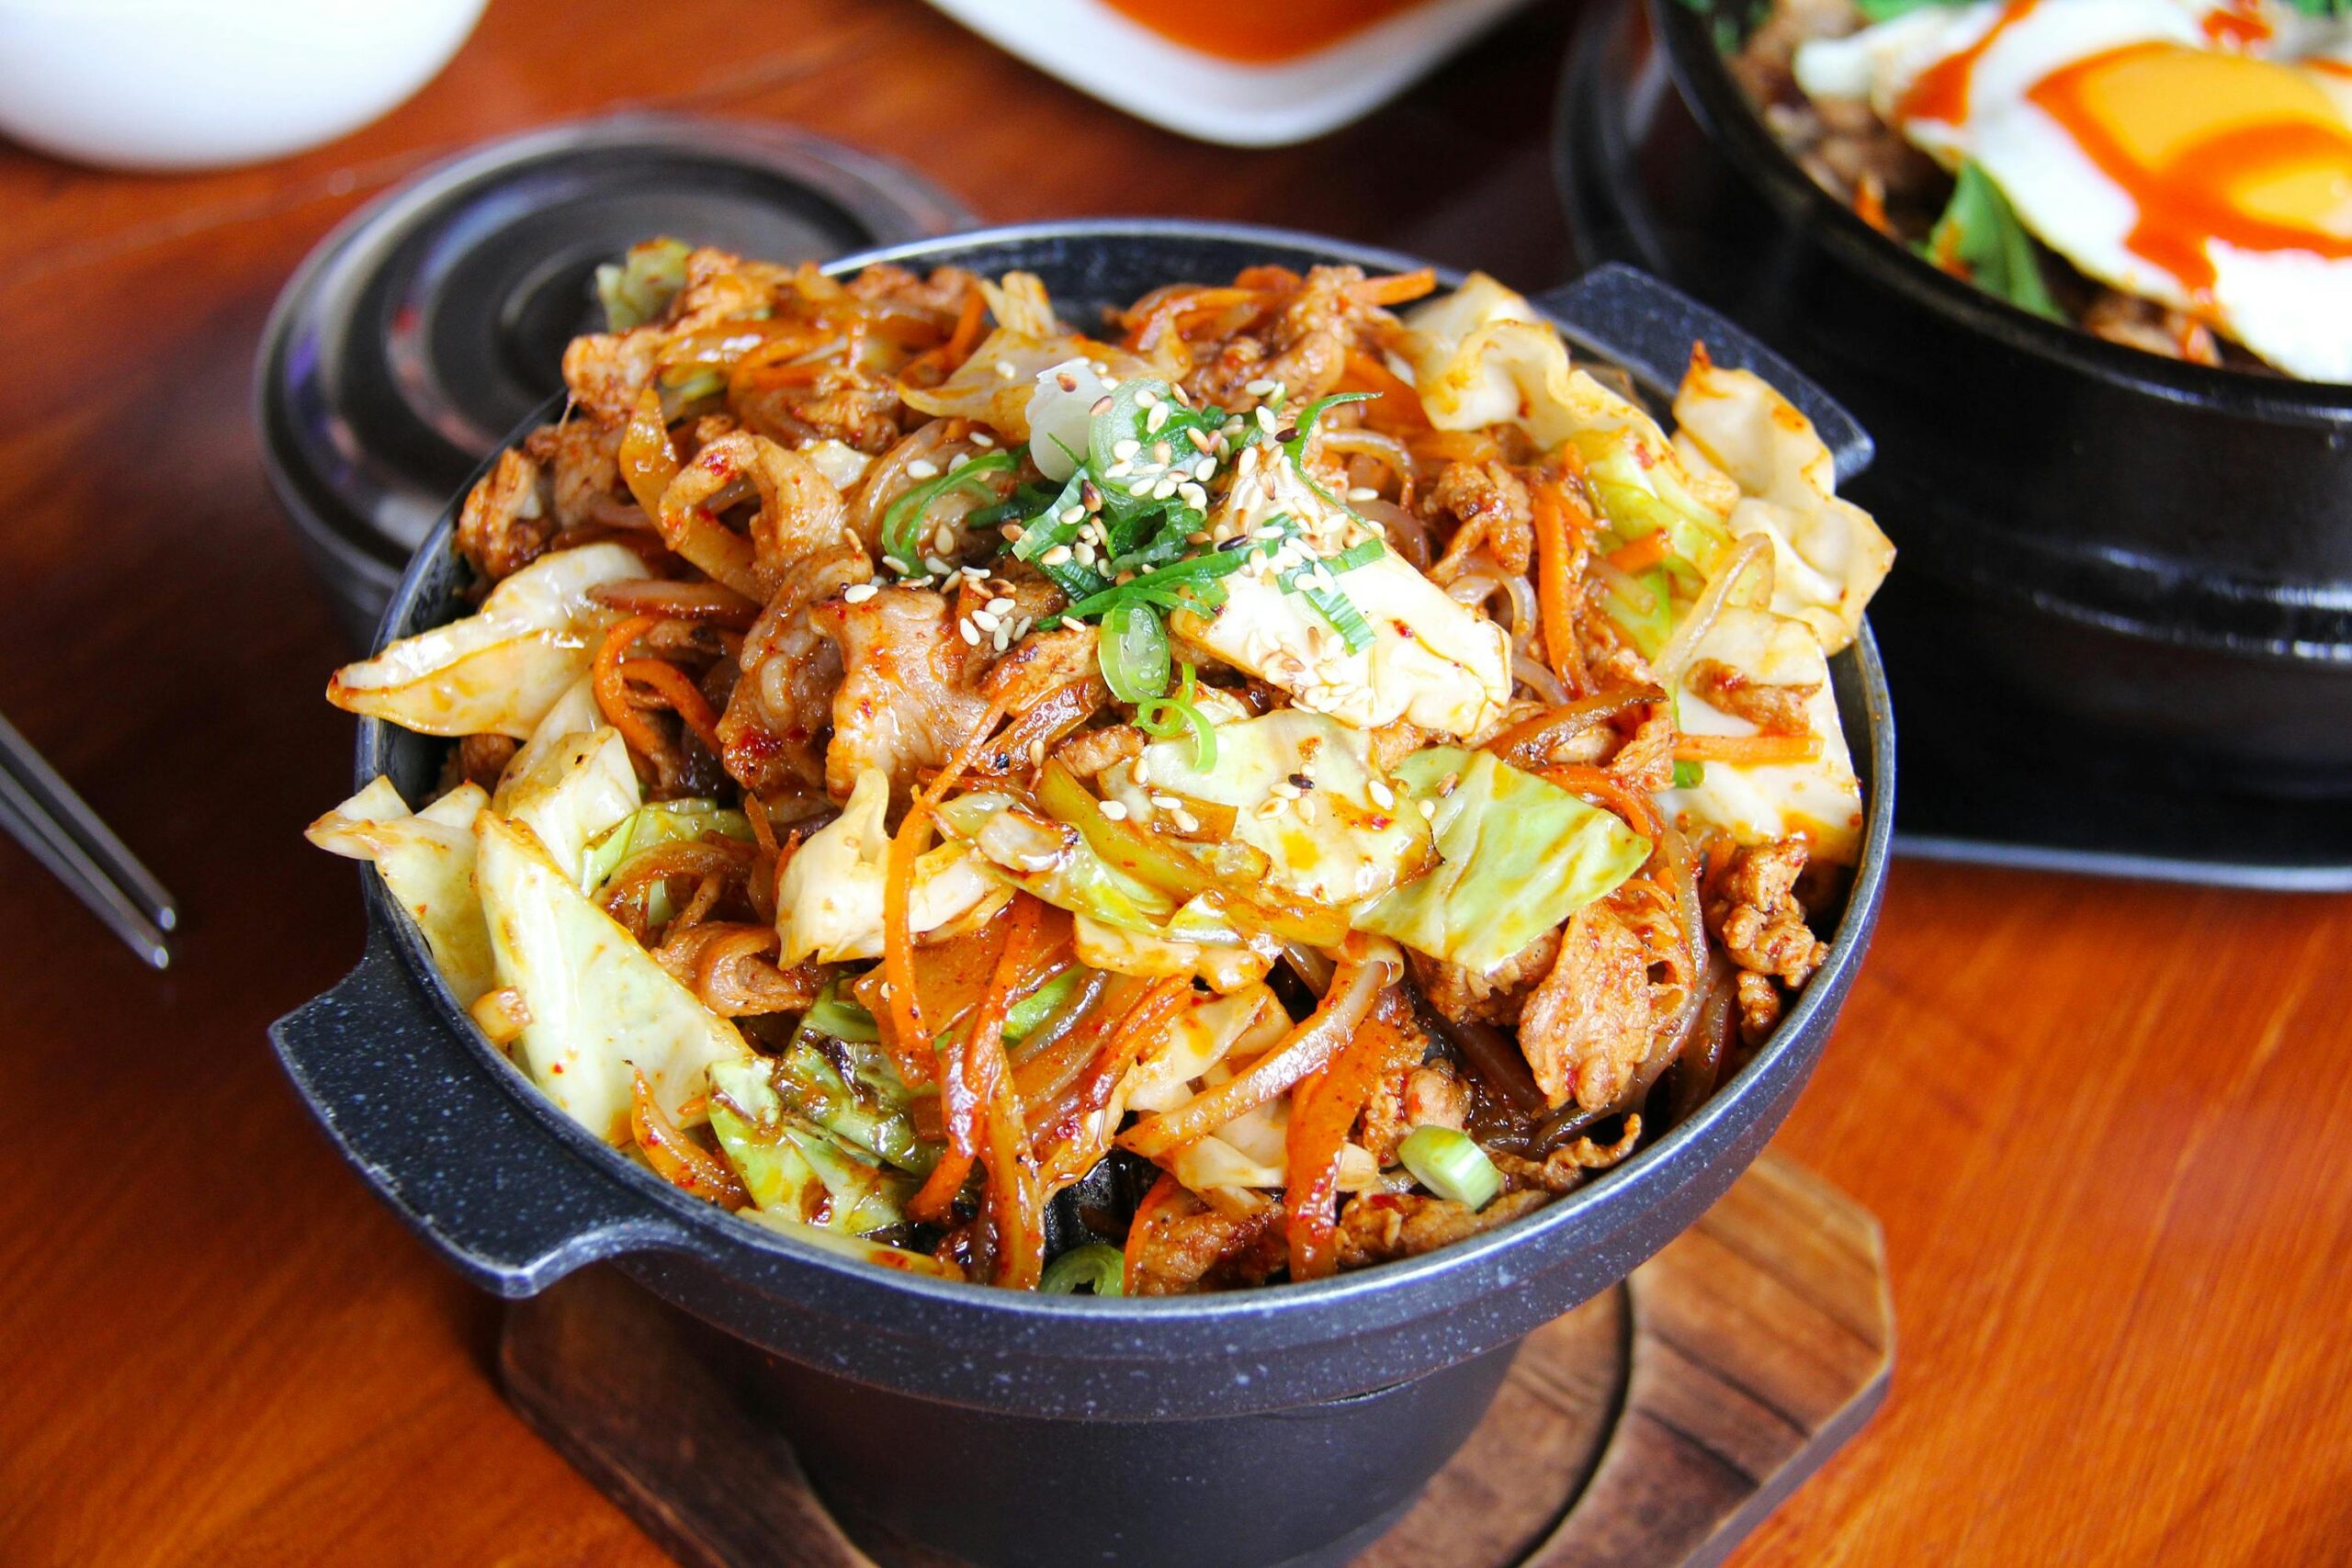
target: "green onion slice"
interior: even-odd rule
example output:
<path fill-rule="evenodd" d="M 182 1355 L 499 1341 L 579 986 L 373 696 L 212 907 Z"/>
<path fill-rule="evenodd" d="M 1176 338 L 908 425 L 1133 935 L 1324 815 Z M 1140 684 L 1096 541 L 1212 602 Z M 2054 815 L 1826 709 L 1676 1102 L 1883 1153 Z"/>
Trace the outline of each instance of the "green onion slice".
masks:
<path fill-rule="evenodd" d="M 1169 640 L 1159 613 L 1148 604 L 1131 599 L 1116 603 L 1103 615 L 1099 656 L 1105 682 L 1120 700 L 1137 705 L 1161 696 L 1167 690 L 1171 663 Z"/>
<path fill-rule="evenodd" d="M 1414 1129 L 1399 1145 L 1398 1153 L 1402 1163 L 1421 1185 L 1439 1196 L 1479 1210 L 1500 1190 L 1502 1177 L 1488 1156 L 1465 1133 L 1440 1126 L 1425 1125 Z"/>
<path fill-rule="evenodd" d="M 1122 1296 L 1125 1259 L 1120 1250 L 1103 1243 L 1090 1243 L 1068 1250 L 1052 1260 L 1044 1270 L 1038 1288 L 1043 1294 L 1071 1294 L 1085 1287 L 1097 1296 Z"/>
<path fill-rule="evenodd" d="M 992 476 L 1014 471 L 1020 459 L 1016 453 L 1001 449 L 984 455 L 908 489 L 885 509 L 879 532 L 884 553 L 913 567 L 922 558 L 921 520 L 931 504 L 944 494 L 974 486 L 990 487 Z"/>

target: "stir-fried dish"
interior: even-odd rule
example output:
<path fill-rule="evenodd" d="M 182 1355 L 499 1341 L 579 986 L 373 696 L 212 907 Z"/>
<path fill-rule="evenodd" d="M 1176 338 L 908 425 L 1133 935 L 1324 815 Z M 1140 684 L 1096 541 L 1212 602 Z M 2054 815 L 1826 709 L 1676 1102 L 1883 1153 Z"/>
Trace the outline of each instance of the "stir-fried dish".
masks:
<path fill-rule="evenodd" d="M 2326 0 L 1759 0 L 1758 25 L 1733 46 L 1732 69 L 1778 136 L 1815 180 L 1874 225 L 1937 265 L 2024 310 L 2160 355 L 2329 381 L 2352 381 L 2352 4 Z"/>
<path fill-rule="evenodd" d="M 1826 662 L 1849 642 L 1893 552 L 1868 516 L 1834 495 L 1832 460 L 1807 421 L 1761 380 L 1694 355 L 1668 436 L 1619 381 L 1577 366 L 1525 300 L 1482 276 L 1441 297 L 1430 276 L 1263 266 L 1065 321 L 1035 277 L 872 267 L 849 281 L 661 242 L 604 276 L 612 330 L 570 345 L 565 417 L 502 456 L 466 502 L 455 540 L 482 587 L 476 611 L 336 673 L 334 703 L 454 743 L 437 796 L 415 810 L 382 778 L 312 827 L 321 846 L 373 862 L 484 1033 L 565 1112 L 676 1185 L 762 1225 L 903 1269 L 1020 1288 L 1161 1294 L 1317 1277 L 1424 1251 L 1526 1213 L 1639 1149 L 1737 1068 L 1826 953 L 1807 919 L 1858 857 L 1864 810 Z"/>

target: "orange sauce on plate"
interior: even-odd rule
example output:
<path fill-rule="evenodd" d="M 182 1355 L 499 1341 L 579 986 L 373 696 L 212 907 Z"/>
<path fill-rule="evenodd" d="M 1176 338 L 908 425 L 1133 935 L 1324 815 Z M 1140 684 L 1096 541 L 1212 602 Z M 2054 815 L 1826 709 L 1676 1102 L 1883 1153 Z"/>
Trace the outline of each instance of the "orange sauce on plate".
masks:
<path fill-rule="evenodd" d="M 1180 45 L 1219 59 L 1250 64 L 1280 64 L 1315 52 L 1426 0 L 1102 0 L 1110 9 Z"/>
<path fill-rule="evenodd" d="M 1922 71 L 1895 107 L 1899 120 L 1928 120 L 1958 126 L 1966 120 L 1972 79 L 1978 64 L 2007 29 L 2035 10 L 2039 0 L 2015 0 L 1976 42 Z"/>

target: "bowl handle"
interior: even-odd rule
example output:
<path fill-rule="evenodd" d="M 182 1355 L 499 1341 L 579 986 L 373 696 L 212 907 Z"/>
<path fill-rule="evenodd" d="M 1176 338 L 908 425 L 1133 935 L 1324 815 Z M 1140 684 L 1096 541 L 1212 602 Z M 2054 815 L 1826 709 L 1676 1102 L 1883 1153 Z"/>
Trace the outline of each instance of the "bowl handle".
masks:
<path fill-rule="evenodd" d="M 534 1295 L 585 1264 L 617 1254 L 686 1246 L 684 1233 L 608 1177 L 560 1153 L 509 1092 L 425 1006 L 389 941 L 372 932 L 365 957 L 342 983 L 272 1025 L 269 1037 L 296 1088 L 338 1147 L 403 1221 L 473 1282 L 508 1298 Z"/>
<path fill-rule="evenodd" d="M 1534 304 L 1563 320 L 1598 352 L 1658 385 L 1671 389 L 1681 381 L 1693 342 L 1704 341 L 1715 363 L 1750 370 L 1769 382 L 1810 419 L 1834 457 L 1838 480 L 1846 482 L 1868 468 L 1875 453 L 1871 437 L 1842 406 L 1777 353 L 1711 309 L 1639 270 L 1623 264 L 1607 263 L 1591 269 L 1573 283 L 1536 297 Z"/>

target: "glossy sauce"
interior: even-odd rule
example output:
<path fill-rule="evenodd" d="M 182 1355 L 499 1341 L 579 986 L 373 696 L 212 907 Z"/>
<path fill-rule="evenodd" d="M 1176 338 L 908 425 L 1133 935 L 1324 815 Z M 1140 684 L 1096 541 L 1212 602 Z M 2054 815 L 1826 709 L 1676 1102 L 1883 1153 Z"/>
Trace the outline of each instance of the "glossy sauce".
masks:
<path fill-rule="evenodd" d="M 2135 254 L 2175 276 L 2193 294 L 2209 294 L 2216 278 L 2207 243 L 2216 240 L 2250 252 L 2302 251 L 2335 260 L 2352 257 L 2352 134 L 2317 85 L 2290 68 L 2247 58 L 2204 53 L 2169 42 L 2129 45 L 2061 67 L 2030 88 L 2026 97 L 2059 123 L 2078 147 L 2134 205 L 2139 218 L 2126 243 Z"/>
<path fill-rule="evenodd" d="M 1309 55 L 1424 0 L 1102 0 L 1110 8 L 1175 43 L 1220 59 L 1250 64 L 1275 64 Z"/>
<path fill-rule="evenodd" d="M 1896 118 L 1902 121 L 1927 120 L 1958 126 L 1967 118 L 1972 79 L 1978 64 L 2007 29 L 2035 11 L 2040 0 L 2015 0 L 1974 44 L 1935 63 L 1918 75 L 1895 106 Z"/>

